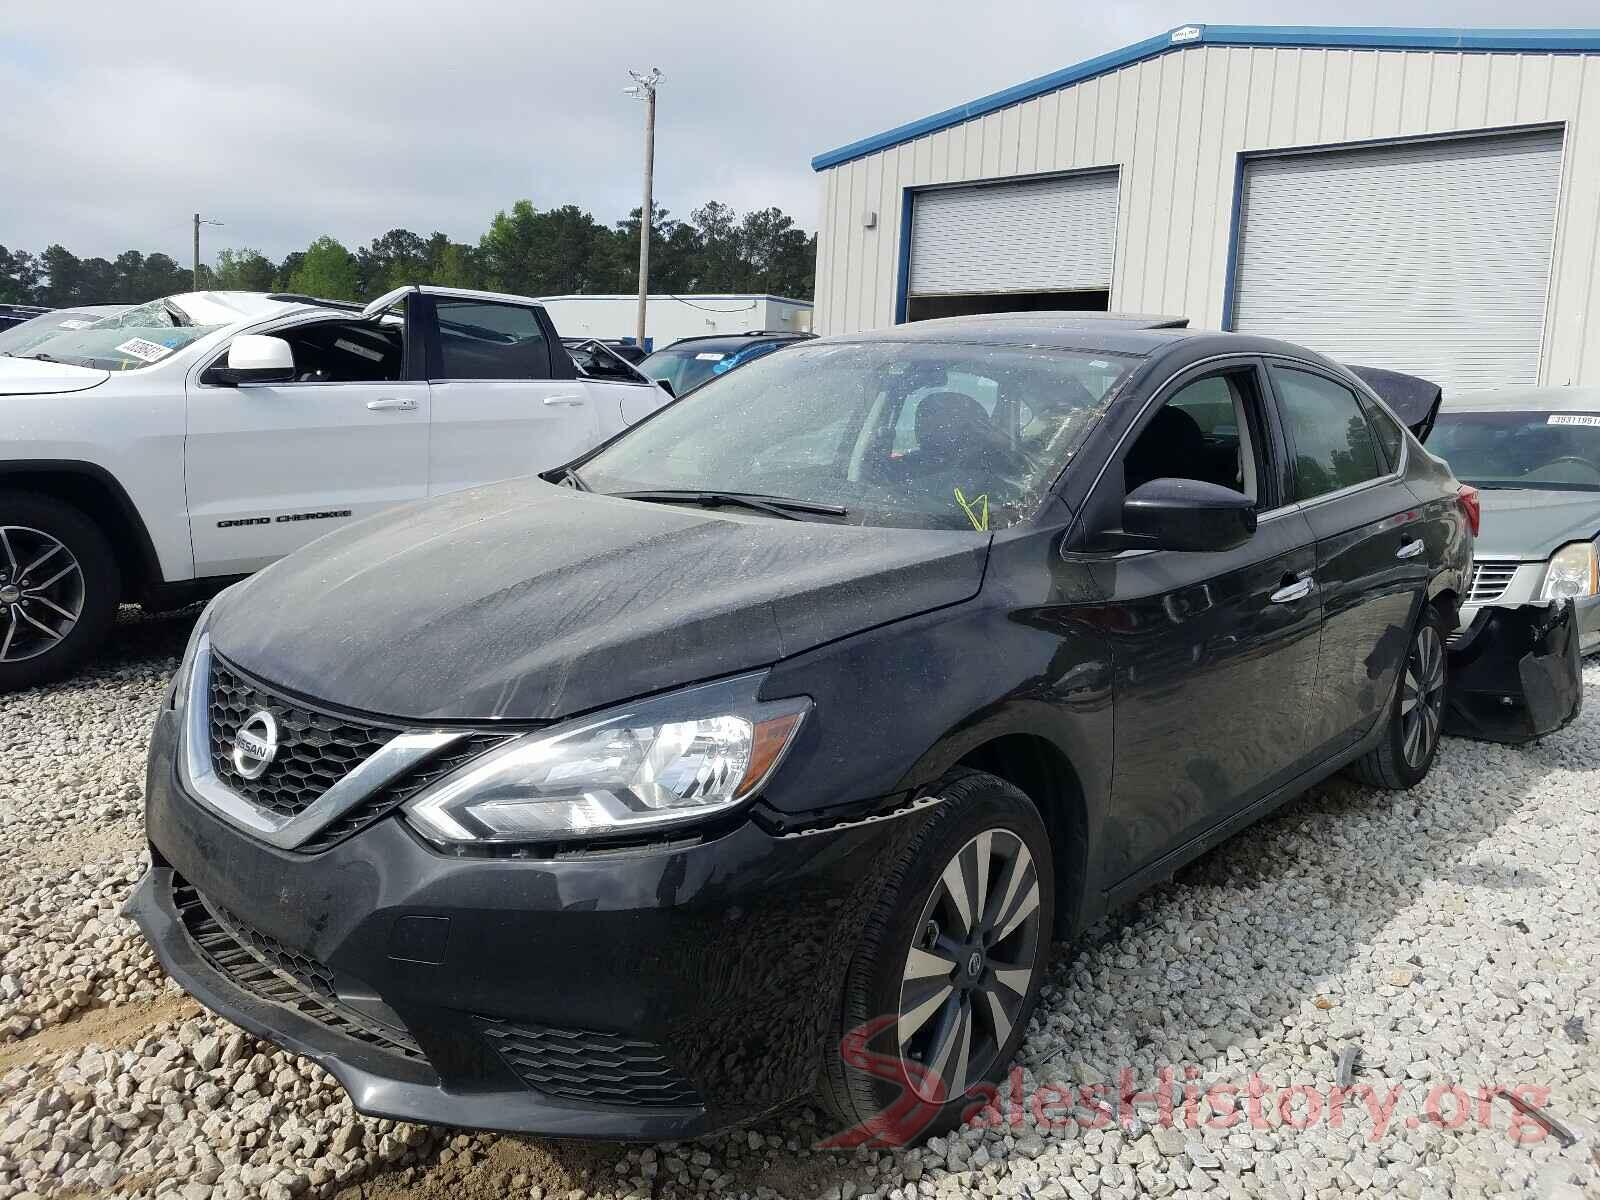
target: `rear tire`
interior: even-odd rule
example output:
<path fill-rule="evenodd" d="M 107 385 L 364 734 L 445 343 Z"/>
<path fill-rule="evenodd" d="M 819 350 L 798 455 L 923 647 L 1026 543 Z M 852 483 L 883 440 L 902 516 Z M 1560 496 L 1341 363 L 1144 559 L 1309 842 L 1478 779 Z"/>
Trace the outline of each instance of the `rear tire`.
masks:
<path fill-rule="evenodd" d="M 827 1049 L 818 1098 L 836 1123 L 835 1144 L 909 1144 L 954 1127 L 981 1096 L 977 1089 L 1002 1079 L 1025 1035 L 1048 961 L 1054 901 L 1053 862 L 1048 834 L 1038 808 L 1016 787 L 988 773 L 962 771 L 944 777 L 931 791 L 944 799 L 889 870 L 847 971 L 838 1025 Z"/>
<path fill-rule="evenodd" d="M 105 534 L 81 511 L 51 497 L 19 492 L 0 492 L 0 693 L 33 686 L 65 675 L 103 643 L 114 620 L 121 593 L 120 571 Z"/>
<path fill-rule="evenodd" d="M 1416 785 L 1428 774 L 1439 747 L 1447 678 L 1446 621 L 1436 606 L 1426 604 L 1408 643 L 1406 659 L 1399 675 L 1383 739 L 1377 747 L 1351 765 L 1352 773 L 1365 784 L 1390 790 L 1406 790 Z"/>

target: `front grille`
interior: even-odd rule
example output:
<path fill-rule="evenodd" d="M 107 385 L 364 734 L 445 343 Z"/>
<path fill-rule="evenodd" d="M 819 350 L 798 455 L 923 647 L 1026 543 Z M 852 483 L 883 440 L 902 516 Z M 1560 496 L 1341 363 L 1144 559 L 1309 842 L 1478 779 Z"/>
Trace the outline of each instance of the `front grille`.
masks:
<path fill-rule="evenodd" d="M 455 744 L 360 802 L 297 847 L 300 852 L 315 853 L 326 849 L 385 816 L 428 787 L 509 738 L 503 734 L 474 734 Z"/>
<path fill-rule="evenodd" d="M 480 1017 L 483 1033 L 508 1067 L 530 1088 L 547 1095 L 619 1105 L 648 1106 L 688 1106 L 700 1103 L 696 1089 L 667 1059 L 655 1043 L 596 1031 L 510 1024 Z"/>
<path fill-rule="evenodd" d="M 1467 602 L 1475 605 L 1495 602 L 1504 594 L 1521 564 L 1513 560 L 1480 560 L 1475 562 Z"/>
<path fill-rule="evenodd" d="M 210 738 L 213 769 L 224 785 L 259 809 L 286 818 L 298 815 L 338 781 L 392 739 L 399 730 L 320 711 L 276 692 L 213 655 L 210 666 Z M 254 712 L 268 710 L 279 725 L 279 749 L 264 773 L 258 779 L 246 780 L 232 764 L 234 739 L 240 727 Z"/>
<path fill-rule="evenodd" d="M 206 901 L 194 888 L 174 872 L 172 883 L 174 905 L 189 939 L 208 964 L 228 978 L 237 987 L 260 1000 L 285 1006 L 338 1034 L 421 1065 L 428 1061 L 408 1031 L 385 1025 L 341 1002 L 334 988 L 332 971 L 320 962 L 251 927 L 227 911 Z"/>

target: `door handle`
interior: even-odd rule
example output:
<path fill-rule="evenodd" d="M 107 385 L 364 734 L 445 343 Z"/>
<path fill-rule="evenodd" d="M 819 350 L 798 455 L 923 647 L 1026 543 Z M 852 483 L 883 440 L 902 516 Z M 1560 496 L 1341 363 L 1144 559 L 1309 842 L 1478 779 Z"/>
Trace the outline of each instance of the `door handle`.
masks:
<path fill-rule="evenodd" d="M 1313 580 L 1309 574 L 1274 591 L 1269 598 L 1271 602 L 1277 604 L 1290 603 L 1301 599 L 1309 595 L 1313 586 Z"/>
<path fill-rule="evenodd" d="M 1410 559 L 1422 553 L 1425 547 L 1424 541 L 1420 538 L 1415 538 L 1401 543 L 1394 557 L 1400 559 Z"/>
<path fill-rule="evenodd" d="M 399 411 L 408 412 L 417 410 L 418 404 L 417 400 L 406 398 L 381 398 L 368 401 L 365 406 L 369 411 Z"/>
<path fill-rule="evenodd" d="M 545 397 L 543 403 L 547 406 L 578 406 L 584 404 L 584 399 L 581 395 L 567 394 Z"/>

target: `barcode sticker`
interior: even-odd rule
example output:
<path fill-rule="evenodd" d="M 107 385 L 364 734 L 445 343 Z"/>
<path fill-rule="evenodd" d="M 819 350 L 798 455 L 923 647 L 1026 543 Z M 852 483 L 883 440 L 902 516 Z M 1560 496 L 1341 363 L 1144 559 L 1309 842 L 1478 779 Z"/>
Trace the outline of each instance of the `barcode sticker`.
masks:
<path fill-rule="evenodd" d="M 1591 426 L 1600 427 L 1600 414 L 1587 414 L 1559 413 L 1550 415 L 1547 424 L 1552 425 L 1579 426 Z"/>
<path fill-rule="evenodd" d="M 383 357 L 382 353 L 371 348 L 363 346 L 351 341 L 340 338 L 333 343 L 335 347 L 362 357 L 374 362 L 381 361 Z"/>
<path fill-rule="evenodd" d="M 116 346 L 114 350 L 149 363 L 153 363 L 173 353 L 173 348 L 141 338 L 134 337 Z"/>

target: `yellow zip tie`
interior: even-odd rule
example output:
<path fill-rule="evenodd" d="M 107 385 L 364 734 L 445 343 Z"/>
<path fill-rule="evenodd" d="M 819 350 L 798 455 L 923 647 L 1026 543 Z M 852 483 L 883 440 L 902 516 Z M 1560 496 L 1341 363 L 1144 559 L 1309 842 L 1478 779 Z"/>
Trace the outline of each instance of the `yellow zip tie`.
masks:
<path fill-rule="evenodd" d="M 988 530 L 989 514 L 989 499 L 986 492 L 969 502 L 960 487 L 955 487 L 954 496 L 976 531 L 984 532 Z M 981 517 L 973 508 L 981 503 Z"/>

